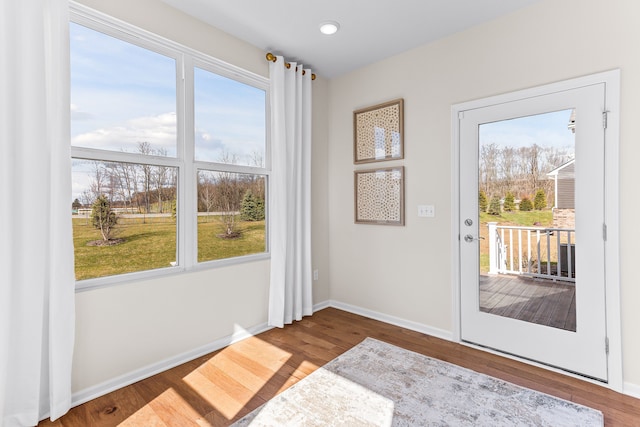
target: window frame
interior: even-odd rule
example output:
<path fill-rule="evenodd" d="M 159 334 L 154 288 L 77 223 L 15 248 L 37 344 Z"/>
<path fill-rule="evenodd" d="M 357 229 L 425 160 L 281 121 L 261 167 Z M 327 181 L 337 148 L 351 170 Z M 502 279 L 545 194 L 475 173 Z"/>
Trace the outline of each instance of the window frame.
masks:
<path fill-rule="evenodd" d="M 75 23 L 176 60 L 176 157 L 148 155 L 131 152 L 120 152 L 69 145 L 71 159 L 134 163 L 156 166 L 177 167 L 178 180 L 177 191 L 176 266 L 114 275 L 76 281 L 76 292 L 130 282 L 246 263 L 270 258 L 269 229 L 269 187 L 271 172 L 271 165 L 269 79 L 225 62 L 77 3 L 70 2 L 69 23 Z M 213 73 L 265 91 L 265 150 L 263 167 L 228 164 L 195 160 L 194 66 Z M 198 262 L 197 185 L 197 170 L 203 170 L 261 175 L 265 177 L 265 251 L 260 253 L 208 261 Z"/>

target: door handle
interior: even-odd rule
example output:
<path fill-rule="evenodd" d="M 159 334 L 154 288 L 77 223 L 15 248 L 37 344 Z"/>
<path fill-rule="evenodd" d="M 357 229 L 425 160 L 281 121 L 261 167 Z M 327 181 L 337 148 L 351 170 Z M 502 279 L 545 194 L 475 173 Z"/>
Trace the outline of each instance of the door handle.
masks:
<path fill-rule="evenodd" d="M 485 238 L 480 236 L 476 237 L 475 237 L 470 234 L 468 234 L 464 236 L 464 240 L 469 243 L 470 243 L 476 240 L 484 240 Z"/>

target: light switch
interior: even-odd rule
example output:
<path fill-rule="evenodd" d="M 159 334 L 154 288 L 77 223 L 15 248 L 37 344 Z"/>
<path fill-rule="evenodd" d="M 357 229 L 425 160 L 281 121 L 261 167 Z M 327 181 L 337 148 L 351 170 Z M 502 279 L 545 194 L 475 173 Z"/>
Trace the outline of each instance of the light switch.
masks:
<path fill-rule="evenodd" d="M 433 205 L 418 205 L 418 217 L 435 217 L 435 206 Z"/>

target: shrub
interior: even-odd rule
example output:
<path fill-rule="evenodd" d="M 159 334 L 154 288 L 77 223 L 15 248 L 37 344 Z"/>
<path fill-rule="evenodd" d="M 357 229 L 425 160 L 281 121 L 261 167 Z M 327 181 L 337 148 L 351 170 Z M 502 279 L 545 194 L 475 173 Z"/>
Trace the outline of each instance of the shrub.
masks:
<path fill-rule="evenodd" d="M 489 205 L 488 209 L 488 213 L 492 215 L 500 215 L 501 211 L 500 200 L 498 196 L 493 196 Z"/>
<path fill-rule="evenodd" d="M 117 223 L 117 215 L 111 208 L 110 202 L 105 195 L 100 195 L 93 204 L 91 217 L 93 226 L 100 230 L 104 241 L 108 241 L 110 238 L 114 228 Z"/>
<path fill-rule="evenodd" d="M 534 208 L 537 210 L 542 210 L 546 208 L 547 206 L 546 196 L 544 190 L 540 189 L 536 192 L 534 199 Z"/>
<path fill-rule="evenodd" d="M 529 198 L 527 197 L 523 197 L 521 200 L 519 207 L 519 210 L 522 211 L 532 211 L 533 209 L 533 204 Z"/>
<path fill-rule="evenodd" d="M 479 208 L 480 212 L 486 212 L 488 207 L 488 200 L 486 194 L 483 190 L 479 190 L 478 200 Z"/>
<path fill-rule="evenodd" d="M 260 221 L 265 219 L 265 214 L 264 201 L 260 198 L 256 197 L 249 189 L 245 194 L 241 203 L 241 219 L 245 221 Z"/>
<path fill-rule="evenodd" d="M 512 192 L 507 192 L 507 194 L 505 195 L 503 207 L 504 211 L 511 212 L 515 210 L 515 198 Z"/>

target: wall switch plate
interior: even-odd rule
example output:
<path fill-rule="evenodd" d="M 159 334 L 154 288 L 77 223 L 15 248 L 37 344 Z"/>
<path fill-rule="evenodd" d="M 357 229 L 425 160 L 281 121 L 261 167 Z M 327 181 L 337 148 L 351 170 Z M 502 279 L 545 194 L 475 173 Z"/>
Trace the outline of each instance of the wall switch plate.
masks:
<path fill-rule="evenodd" d="M 433 205 L 418 205 L 418 217 L 435 217 L 435 206 Z"/>
<path fill-rule="evenodd" d="M 316 281 L 317 281 L 319 277 L 319 273 L 318 269 L 314 269 L 313 272 L 313 280 Z"/>

